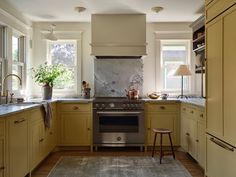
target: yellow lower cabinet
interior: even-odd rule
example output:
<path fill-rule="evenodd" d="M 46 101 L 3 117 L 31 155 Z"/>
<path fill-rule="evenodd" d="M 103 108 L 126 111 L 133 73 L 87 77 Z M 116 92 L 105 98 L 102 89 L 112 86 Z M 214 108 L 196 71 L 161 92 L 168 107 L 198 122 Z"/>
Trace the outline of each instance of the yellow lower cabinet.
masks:
<path fill-rule="evenodd" d="M 5 177 L 6 175 L 6 161 L 5 163 L 6 156 L 5 143 L 6 145 L 5 136 L 5 120 L 1 120 L 0 123 L 0 177 Z"/>
<path fill-rule="evenodd" d="M 27 117 L 25 113 L 17 113 L 19 114 L 15 114 L 12 116 L 7 117 L 7 123 L 8 143 L 8 173 L 9 177 L 24 177 L 29 172 L 28 153 L 29 152 L 28 145 L 28 121 Z"/>
<path fill-rule="evenodd" d="M 65 112 L 63 112 L 60 117 L 61 121 L 61 145 L 84 146 L 90 146 L 91 142 L 90 126 L 91 114 L 89 113 L 66 112 Z"/>
<path fill-rule="evenodd" d="M 146 145 L 151 146 L 153 145 L 154 135 L 153 131 L 151 130 L 154 128 L 166 128 L 172 131 L 171 138 L 172 136 L 172 141 L 174 146 L 179 146 L 179 107 L 178 103 L 174 104 L 166 104 L 150 103 L 146 103 L 145 105 L 145 109 L 146 129 L 147 130 L 146 137 Z M 170 144 L 169 137 L 167 136 L 163 136 L 163 145 L 169 146 Z M 158 135 L 156 144 L 158 145 L 160 144 L 160 140 Z"/>
<path fill-rule="evenodd" d="M 205 112 L 204 108 L 199 107 L 186 104 L 182 104 L 181 107 L 181 147 L 187 152 L 196 160 L 197 160 L 200 165 L 204 168 L 205 168 L 205 164 L 206 146 L 206 142 L 205 135 L 206 125 Z"/>

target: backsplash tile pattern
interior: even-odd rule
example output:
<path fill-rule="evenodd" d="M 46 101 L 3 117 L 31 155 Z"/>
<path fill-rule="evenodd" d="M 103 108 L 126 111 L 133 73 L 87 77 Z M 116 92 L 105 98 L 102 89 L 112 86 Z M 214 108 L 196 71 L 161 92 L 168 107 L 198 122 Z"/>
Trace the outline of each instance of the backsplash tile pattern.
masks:
<path fill-rule="evenodd" d="M 140 95 L 142 95 L 143 83 L 143 60 L 141 59 L 95 59 L 94 64 L 94 74 L 95 97 L 125 97 L 126 95 L 125 89 L 133 89 L 131 88 L 137 89 L 140 91 Z"/>

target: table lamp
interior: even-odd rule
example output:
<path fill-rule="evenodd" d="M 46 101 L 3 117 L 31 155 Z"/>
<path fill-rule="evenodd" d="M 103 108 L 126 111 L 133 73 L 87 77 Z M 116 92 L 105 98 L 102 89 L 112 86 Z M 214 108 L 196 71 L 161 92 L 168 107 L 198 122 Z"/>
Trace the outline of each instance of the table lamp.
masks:
<path fill-rule="evenodd" d="M 190 70 L 189 70 L 187 65 L 180 65 L 177 69 L 174 74 L 176 76 L 181 76 L 181 95 L 180 95 L 176 98 L 189 98 L 185 95 L 183 95 L 183 76 L 190 76 L 191 74 Z"/>

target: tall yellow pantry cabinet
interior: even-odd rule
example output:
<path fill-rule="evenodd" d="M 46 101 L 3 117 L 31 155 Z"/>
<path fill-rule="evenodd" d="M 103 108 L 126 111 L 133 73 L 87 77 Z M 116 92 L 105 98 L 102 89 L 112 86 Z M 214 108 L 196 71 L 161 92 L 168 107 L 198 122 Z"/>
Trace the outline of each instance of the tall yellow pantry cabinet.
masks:
<path fill-rule="evenodd" d="M 207 177 L 232 177 L 236 176 L 236 170 L 235 166 L 236 162 L 236 108 L 235 104 L 236 96 L 236 32 L 236 0 L 214 0 L 210 2 L 206 1 L 206 23 L 206 47 L 207 69 L 207 144 L 206 173 Z"/>

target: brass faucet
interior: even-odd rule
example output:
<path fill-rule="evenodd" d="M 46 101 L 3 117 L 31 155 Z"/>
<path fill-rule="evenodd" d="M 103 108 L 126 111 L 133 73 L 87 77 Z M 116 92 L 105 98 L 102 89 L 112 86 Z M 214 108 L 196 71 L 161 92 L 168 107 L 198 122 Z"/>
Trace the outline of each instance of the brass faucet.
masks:
<path fill-rule="evenodd" d="M 2 87 L 1 96 L 6 96 L 6 102 L 8 99 L 8 93 L 6 93 L 6 89 L 5 86 L 7 78 L 11 76 L 12 78 L 13 76 L 18 78 L 20 82 L 20 85 L 22 85 L 22 80 L 18 75 L 14 74 L 9 74 L 5 76 L 2 82 Z M 1 105 L 1 101 L 0 103 Z"/>

